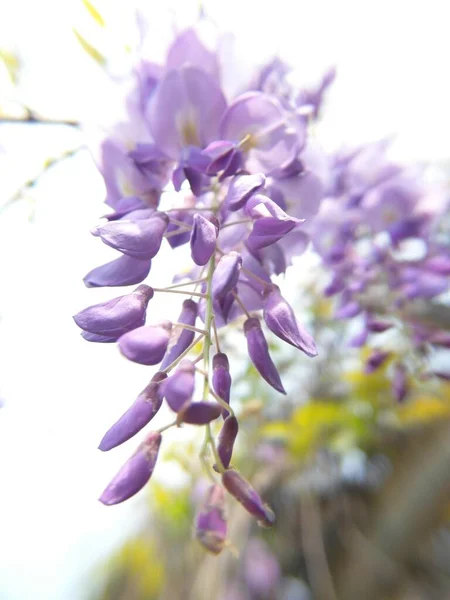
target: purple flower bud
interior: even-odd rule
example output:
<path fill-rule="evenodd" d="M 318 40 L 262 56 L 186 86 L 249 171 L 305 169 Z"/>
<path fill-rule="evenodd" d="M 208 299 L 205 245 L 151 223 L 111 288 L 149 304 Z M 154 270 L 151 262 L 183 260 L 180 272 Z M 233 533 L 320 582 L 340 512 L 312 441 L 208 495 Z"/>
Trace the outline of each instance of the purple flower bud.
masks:
<path fill-rule="evenodd" d="M 198 213 L 194 215 L 193 227 L 190 238 L 191 252 L 192 259 L 197 265 L 202 266 L 207 263 L 215 250 L 218 231 L 218 226 Z"/>
<path fill-rule="evenodd" d="M 193 341 L 195 332 L 181 327 L 178 327 L 173 330 L 169 346 L 163 359 L 161 365 L 161 370 L 163 370 L 167 367 L 183 353 Z M 184 324 L 194 326 L 198 312 L 198 307 L 197 303 L 190 299 L 186 299 L 183 303 L 181 312 L 177 321 Z M 173 335 L 174 333 L 177 333 L 174 339 Z"/>
<path fill-rule="evenodd" d="M 104 491 L 99 499 L 104 505 L 112 505 L 120 503 L 130 498 L 143 488 L 150 478 L 153 472 L 157 459 L 162 438 L 160 432 L 150 432 L 144 442 L 140 444 L 133 456 L 126 462 Z"/>
<path fill-rule="evenodd" d="M 232 379 L 229 370 L 229 362 L 225 353 L 216 353 L 213 358 L 213 365 L 212 384 L 215 392 L 222 400 L 228 404 L 230 403 L 230 394 Z M 224 409 L 222 409 L 222 414 L 225 419 L 229 413 Z"/>
<path fill-rule="evenodd" d="M 117 259 L 93 269 L 86 275 L 83 281 L 87 287 L 108 287 L 134 285 L 140 283 L 146 278 L 150 271 L 151 265 L 151 260 L 139 260 L 126 255 L 122 255 Z"/>
<path fill-rule="evenodd" d="M 397 363 L 394 368 L 392 383 L 392 392 L 394 397 L 397 402 L 403 402 L 407 395 L 408 391 L 408 386 L 407 375 L 405 366 L 401 363 Z"/>
<path fill-rule="evenodd" d="M 367 322 L 367 329 L 371 332 L 376 333 L 380 333 L 384 332 L 393 327 L 393 324 L 376 319 L 370 318 L 369 318 Z"/>
<path fill-rule="evenodd" d="M 344 290 L 345 284 L 342 274 L 336 274 L 331 281 L 324 290 L 324 294 L 326 297 L 330 297 Z"/>
<path fill-rule="evenodd" d="M 231 211 L 236 211 L 242 208 L 250 197 L 262 189 L 265 184 L 265 177 L 263 173 L 258 173 L 250 175 L 239 175 L 233 178 L 229 186 L 225 201 L 227 208 Z"/>
<path fill-rule="evenodd" d="M 281 393 L 286 394 L 278 372 L 270 356 L 267 342 L 263 333 L 260 322 L 257 318 L 248 318 L 244 324 L 244 332 L 246 336 L 249 355 L 254 365 L 262 377 L 275 389 Z"/>
<path fill-rule="evenodd" d="M 155 365 L 160 363 L 167 349 L 172 325 L 169 321 L 164 321 L 157 325 L 143 326 L 133 330 L 125 334 L 119 338 L 118 342 L 120 350 L 125 357 L 132 361 L 145 365 Z"/>
<path fill-rule="evenodd" d="M 163 399 L 163 395 L 160 388 L 161 382 L 167 378 L 166 374 L 158 371 L 152 378 L 151 382 L 147 386 L 139 395 L 132 405 L 106 433 L 100 443 L 99 449 L 103 451 L 107 451 L 123 443 L 132 437 L 150 422 L 160 409 Z"/>
<path fill-rule="evenodd" d="M 222 257 L 219 261 L 214 272 L 212 279 L 212 294 L 214 301 L 222 298 L 236 286 L 242 266 L 242 259 L 239 253 L 232 251 Z"/>
<path fill-rule="evenodd" d="M 195 388 L 195 367 L 191 360 L 183 359 L 174 374 L 169 377 L 161 386 L 162 393 L 171 409 L 176 412 L 180 411 L 184 405 L 190 402 Z"/>
<path fill-rule="evenodd" d="M 350 299 L 346 296 L 342 297 L 338 307 L 334 314 L 337 319 L 343 319 L 352 318 L 359 314 L 362 310 L 361 305 L 357 302 Z"/>
<path fill-rule="evenodd" d="M 197 402 L 186 404 L 184 408 L 179 412 L 179 416 L 177 420 L 182 423 L 197 425 L 205 425 L 218 418 L 221 413 L 221 408 L 219 404 L 206 401 Z"/>
<path fill-rule="evenodd" d="M 167 227 L 169 221 L 168 217 L 165 213 L 155 212 L 151 218 L 135 220 L 120 220 L 110 222 L 98 228 L 97 233 L 101 238 L 104 243 L 121 252 L 136 259 L 144 260 L 153 258 L 159 251 L 164 233 Z"/>
<path fill-rule="evenodd" d="M 273 511 L 264 503 L 259 495 L 245 479 L 237 472 L 233 470 L 227 470 L 222 475 L 222 482 L 227 491 L 239 502 L 240 502 L 247 511 L 258 520 L 258 524 L 268 527 L 272 526 L 275 521 L 275 517 Z"/>
<path fill-rule="evenodd" d="M 77 325 L 86 332 L 109 338 L 116 339 L 125 333 L 143 325 L 145 321 L 145 314 L 148 303 L 153 296 L 153 289 L 145 285 L 140 285 L 133 293 L 123 296 L 86 308 L 73 317 Z"/>
<path fill-rule="evenodd" d="M 365 374 L 370 374 L 377 370 L 378 368 L 382 366 L 389 357 L 391 353 L 378 350 L 374 350 L 367 360 L 365 364 L 364 371 Z"/>
<path fill-rule="evenodd" d="M 351 338 L 348 344 L 349 347 L 356 348 L 361 348 L 366 343 L 369 333 L 369 332 L 366 325 L 364 325 L 360 331 L 356 335 Z"/>
<path fill-rule="evenodd" d="M 428 339 L 429 343 L 433 344 L 447 348 L 450 348 L 450 332 L 440 331 L 432 334 Z"/>
<path fill-rule="evenodd" d="M 264 292 L 265 302 L 263 316 L 267 326 L 276 336 L 312 357 L 318 354 L 315 342 L 309 333 L 300 326 L 295 316 L 293 309 L 281 295 L 278 286 L 273 285 Z"/>
<path fill-rule="evenodd" d="M 234 445 L 238 432 L 238 420 L 233 416 L 228 416 L 225 421 L 219 434 L 217 450 L 223 466 L 226 470 L 229 467 L 232 455 Z"/>
<path fill-rule="evenodd" d="M 206 549 L 214 554 L 219 554 L 225 546 L 227 533 L 227 523 L 225 517 L 225 494 L 224 489 L 220 486 L 215 484 L 210 487 L 205 502 L 197 515 L 196 522 L 196 537 L 199 541 Z"/>
<path fill-rule="evenodd" d="M 450 275 L 450 256 L 441 255 L 437 255 L 427 259 L 424 264 L 424 268 L 427 270 L 440 275 Z"/>

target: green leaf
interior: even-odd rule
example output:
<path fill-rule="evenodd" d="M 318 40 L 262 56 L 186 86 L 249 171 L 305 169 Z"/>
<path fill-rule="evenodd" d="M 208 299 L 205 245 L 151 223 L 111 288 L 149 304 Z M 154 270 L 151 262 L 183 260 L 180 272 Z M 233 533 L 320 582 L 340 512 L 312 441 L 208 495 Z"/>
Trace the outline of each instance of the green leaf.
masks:
<path fill-rule="evenodd" d="M 106 64 L 106 58 L 91 44 L 73 27 L 73 31 L 78 41 L 85 52 L 103 68 Z"/>
<path fill-rule="evenodd" d="M 105 22 L 102 16 L 89 0 L 82 0 L 83 4 L 91 16 L 96 22 L 98 24 L 103 27 L 105 26 Z"/>
<path fill-rule="evenodd" d="M 16 55 L 9 51 L 4 49 L 0 49 L 0 58 L 4 63 L 11 79 L 14 84 L 17 84 L 18 76 L 20 68 L 20 62 Z"/>

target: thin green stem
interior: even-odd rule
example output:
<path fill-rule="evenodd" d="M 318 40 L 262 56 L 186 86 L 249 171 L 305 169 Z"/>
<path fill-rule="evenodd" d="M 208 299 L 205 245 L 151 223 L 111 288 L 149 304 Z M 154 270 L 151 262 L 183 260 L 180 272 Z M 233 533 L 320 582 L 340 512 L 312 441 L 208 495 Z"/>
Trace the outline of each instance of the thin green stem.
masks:
<path fill-rule="evenodd" d="M 221 352 L 219 340 L 218 332 L 216 324 L 216 320 L 214 316 L 213 322 L 213 326 L 215 341 L 216 347 L 218 352 Z"/>
<path fill-rule="evenodd" d="M 177 420 L 174 421 L 162 427 L 157 430 L 160 434 L 161 433 L 176 425 L 177 425 Z"/>
<path fill-rule="evenodd" d="M 223 474 L 225 470 L 224 466 L 218 453 L 212 433 L 210 424 L 208 423 L 206 426 L 206 434 L 205 438 L 209 444 L 212 450 L 214 457 L 217 469 L 219 473 Z"/>
<path fill-rule="evenodd" d="M 192 228 L 192 226 L 184 222 L 179 220 L 172 217 L 170 217 L 170 222 L 174 224 L 187 230 L 191 230 Z"/>
<path fill-rule="evenodd" d="M 190 231 L 190 229 L 180 227 L 179 229 L 172 231 L 169 232 L 164 234 L 164 238 L 167 239 L 179 235 L 188 231 Z"/>
<path fill-rule="evenodd" d="M 267 287 L 271 287 L 271 284 L 255 274 L 251 271 L 248 269 L 244 267 L 241 268 L 241 269 L 243 273 L 254 279 L 263 285 Z"/>
<path fill-rule="evenodd" d="M 181 294 L 190 296 L 194 296 L 202 298 L 205 298 L 206 296 L 205 294 L 197 292 L 188 291 L 166 288 L 152 288 L 154 292 L 164 292 L 177 294 Z"/>
<path fill-rule="evenodd" d="M 167 367 L 166 368 L 161 370 L 161 372 L 166 373 L 170 372 L 174 367 L 178 365 L 185 356 L 195 347 L 197 343 L 201 341 L 205 336 L 202 334 L 196 338 L 184 352 Z"/>
<path fill-rule="evenodd" d="M 181 327 L 184 329 L 195 332 L 205 335 L 207 334 L 206 330 L 201 329 L 184 323 L 178 322 L 172 322 L 173 327 Z"/>
<path fill-rule="evenodd" d="M 221 228 L 222 229 L 236 225 L 245 224 L 249 224 L 254 222 L 250 219 L 242 219 L 240 220 L 239 220 L 228 222 L 222 225 Z"/>
<path fill-rule="evenodd" d="M 235 415 L 234 411 L 233 410 L 229 404 L 222 399 L 219 395 L 215 393 L 215 392 L 211 387 L 210 392 L 210 394 L 214 397 L 218 404 L 220 404 L 226 411 L 230 413 L 230 415 L 234 417 Z"/>
<path fill-rule="evenodd" d="M 182 283 L 172 285 L 165 288 L 164 288 L 166 291 L 169 290 L 190 285 L 192 285 L 206 281 L 206 278 L 201 278 L 199 279 L 190 281 Z"/>
<path fill-rule="evenodd" d="M 247 318 L 251 318 L 251 316 L 250 314 L 236 292 L 232 291 L 232 294 L 244 312 L 246 314 Z"/>

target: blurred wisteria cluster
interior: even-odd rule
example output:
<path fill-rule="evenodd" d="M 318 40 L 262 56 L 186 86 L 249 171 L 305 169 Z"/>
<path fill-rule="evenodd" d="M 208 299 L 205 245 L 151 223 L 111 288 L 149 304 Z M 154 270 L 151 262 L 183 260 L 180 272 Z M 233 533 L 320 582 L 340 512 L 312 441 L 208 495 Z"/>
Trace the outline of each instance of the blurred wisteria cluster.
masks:
<path fill-rule="evenodd" d="M 230 38 L 203 22 L 175 34 L 162 63 L 141 55 L 122 90 L 126 120 L 119 119 L 93 154 L 106 185 L 108 212 L 91 234 L 118 252 L 118 258 L 89 272 L 84 280 L 87 287 L 138 287 L 82 311 L 74 317 L 87 342 L 114 343 L 128 360 L 150 367 L 148 385 L 100 441 L 100 449 L 107 452 L 130 439 L 148 425 L 165 401 L 174 414 L 173 422 L 145 434 L 136 450 L 99 498 L 106 505 L 121 503 L 141 490 L 152 475 L 166 428 L 193 425 L 204 429 L 204 441 L 199 458 L 211 483 L 196 517 L 196 537 L 207 550 L 219 554 L 228 542 L 226 492 L 232 496 L 263 526 L 272 526 L 276 516 L 257 491 L 233 466 L 233 448 L 240 426 L 230 371 L 231 356 L 223 351 L 232 332 L 240 335 L 250 361 L 264 381 L 282 395 L 287 393 L 270 350 L 276 337 L 300 351 L 295 361 L 304 363 L 322 352 L 280 288 L 280 276 L 302 270 L 302 254 L 316 254 L 319 301 L 334 296 L 333 320 L 355 320 L 355 336 L 339 344 L 343 357 L 350 347 L 370 346 L 362 376 L 368 376 L 383 367 L 391 386 L 392 402 L 407 402 L 411 378 L 450 380 L 450 372 L 429 366 L 428 357 L 436 347 L 450 348 L 447 315 L 428 309 L 448 292 L 450 269 L 449 194 L 428 182 L 420 169 L 395 164 L 387 158 L 388 140 L 327 154 L 314 137 L 315 124 L 323 110 L 324 98 L 336 75 L 334 68 L 318 76 L 316 86 L 296 87 L 289 66 L 276 57 L 242 77 L 239 60 L 230 45 Z M 152 261 L 158 261 L 163 243 L 174 249 L 180 269 L 172 274 L 172 284 L 165 289 L 152 286 Z M 155 294 L 180 294 L 179 320 L 146 321 L 147 308 Z"/>

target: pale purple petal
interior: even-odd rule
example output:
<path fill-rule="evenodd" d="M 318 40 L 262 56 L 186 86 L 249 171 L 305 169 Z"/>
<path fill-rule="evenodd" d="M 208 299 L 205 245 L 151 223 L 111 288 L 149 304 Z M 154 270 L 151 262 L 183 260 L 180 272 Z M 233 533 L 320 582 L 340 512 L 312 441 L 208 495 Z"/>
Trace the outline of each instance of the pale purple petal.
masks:
<path fill-rule="evenodd" d="M 133 285 L 140 283 L 146 278 L 150 271 L 151 265 L 151 260 L 139 260 L 123 254 L 119 258 L 94 269 L 87 274 L 83 281 L 87 287 L 109 287 Z"/>

